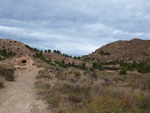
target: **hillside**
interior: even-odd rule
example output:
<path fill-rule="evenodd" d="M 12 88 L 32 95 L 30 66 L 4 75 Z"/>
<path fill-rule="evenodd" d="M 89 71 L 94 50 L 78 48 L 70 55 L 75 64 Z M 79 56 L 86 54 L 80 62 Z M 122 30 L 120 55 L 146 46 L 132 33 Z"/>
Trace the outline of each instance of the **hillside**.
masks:
<path fill-rule="evenodd" d="M 126 41 L 117 41 L 106 45 L 101 47 L 102 48 L 97 49 L 97 50 L 86 57 L 83 57 L 83 59 L 86 58 L 90 59 L 94 59 L 94 61 L 99 62 L 105 62 L 117 60 L 122 60 L 124 59 L 125 61 L 134 60 L 138 62 L 141 61 L 150 61 L 150 40 L 132 39 L 134 40 Z"/>
<path fill-rule="evenodd" d="M 28 55 L 31 56 L 35 55 L 36 53 L 39 54 L 36 57 L 45 57 L 42 59 L 45 59 L 51 61 L 51 63 L 57 64 L 59 62 L 65 61 L 63 62 L 66 64 L 74 62 L 75 65 L 82 65 L 83 62 L 86 63 L 87 67 L 91 67 L 91 64 L 88 63 L 78 59 L 74 59 L 70 56 L 66 54 L 61 54 L 59 50 L 59 54 L 57 49 L 57 52 L 55 49 L 52 53 L 51 50 L 38 50 L 37 48 L 33 48 L 21 42 L 8 39 L 0 39 L 0 49 L 4 54 L 3 56 L 0 52 L 0 57 L 1 59 L 5 58 L 4 59 L 12 56 L 19 57 Z M 14 54 L 13 55 L 9 55 L 8 51 L 9 52 Z M 38 56 L 40 54 L 43 54 L 39 56 Z"/>
<path fill-rule="evenodd" d="M 31 54 L 32 56 L 33 52 L 32 52 L 28 49 L 26 48 L 24 43 L 21 42 L 8 39 L 0 39 L 0 49 L 3 50 L 1 49 L 6 49 L 7 51 L 11 51 L 16 53 L 17 56 L 22 55 L 27 55 Z"/>
<path fill-rule="evenodd" d="M 50 50 L 38 50 L 37 48 L 33 48 L 23 43 L 17 41 L 1 39 L 0 42 L 0 94 L 0 112 L 5 113 L 11 112 L 12 113 L 18 113 L 22 112 L 33 113 L 149 113 L 150 109 L 150 64 L 146 61 L 149 61 L 150 51 L 150 41 L 142 40 L 138 39 L 134 39 L 130 41 L 119 41 L 112 43 L 106 45 L 98 49 L 92 54 L 81 57 L 73 57 L 66 54 L 62 54 L 59 50 L 54 50 L 53 52 Z"/>

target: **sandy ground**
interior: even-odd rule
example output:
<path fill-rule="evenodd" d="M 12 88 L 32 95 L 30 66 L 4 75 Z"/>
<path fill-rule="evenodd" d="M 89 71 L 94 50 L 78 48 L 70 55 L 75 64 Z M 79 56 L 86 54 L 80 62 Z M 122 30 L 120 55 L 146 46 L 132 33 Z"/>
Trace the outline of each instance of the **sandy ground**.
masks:
<path fill-rule="evenodd" d="M 23 68 L 25 69 L 20 69 L 16 71 L 18 77 L 17 77 L 15 82 L 10 82 L 5 85 L 5 88 L 1 89 L 0 90 L 0 113 L 48 113 L 47 110 L 47 105 L 44 101 L 40 100 L 36 94 L 36 90 L 34 84 L 35 80 L 35 76 L 37 75 L 39 70 L 41 70 L 41 69 L 34 66 L 32 66 L 32 62 L 30 62 L 30 64 L 26 66 L 26 70 L 24 66 Z"/>

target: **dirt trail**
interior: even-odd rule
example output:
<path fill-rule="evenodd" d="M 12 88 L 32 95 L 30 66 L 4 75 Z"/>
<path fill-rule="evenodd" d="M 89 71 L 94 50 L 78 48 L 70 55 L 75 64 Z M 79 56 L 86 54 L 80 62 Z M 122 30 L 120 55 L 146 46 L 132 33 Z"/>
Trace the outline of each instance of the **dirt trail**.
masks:
<path fill-rule="evenodd" d="M 42 100 L 38 99 L 37 98 L 35 87 L 34 88 L 35 77 L 38 73 L 39 70 L 42 70 L 30 64 L 26 66 L 26 69 L 18 70 L 17 73 L 18 76 L 15 82 L 11 82 L 7 84 L 6 83 L 6 87 L 0 90 L 0 113 L 48 113 L 47 110 L 47 106 Z"/>

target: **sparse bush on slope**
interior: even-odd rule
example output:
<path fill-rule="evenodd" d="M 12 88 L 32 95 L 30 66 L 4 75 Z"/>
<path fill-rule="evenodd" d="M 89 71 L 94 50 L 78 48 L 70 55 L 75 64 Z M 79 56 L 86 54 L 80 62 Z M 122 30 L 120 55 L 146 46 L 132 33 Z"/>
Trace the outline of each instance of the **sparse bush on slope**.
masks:
<path fill-rule="evenodd" d="M 127 75 L 127 69 L 125 67 L 121 67 L 119 74 L 122 75 Z"/>
<path fill-rule="evenodd" d="M 6 80 L 10 81 L 14 81 L 15 78 L 14 75 L 15 68 L 13 67 L 9 67 L 9 68 L 4 66 L 0 66 L 0 76 L 5 78 Z"/>
<path fill-rule="evenodd" d="M 4 60 L 9 57 L 12 57 L 16 55 L 16 53 L 11 51 L 7 51 L 6 49 L 2 49 L 2 51 L 0 48 L 0 61 L 3 60 Z"/>
<path fill-rule="evenodd" d="M 107 73 L 105 70 L 96 72 L 98 71 L 91 72 L 82 70 L 75 68 L 68 68 L 62 69 L 64 68 L 58 69 L 60 68 L 53 67 L 53 69 L 49 68 L 42 71 L 38 75 L 36 84 L 38 93 L 49 103 L 50 107 L 53 111 L 53 112 L 60 113 L 72 112 L 73 113 L 102 113 L 106 112 L 123 113 L 131 112 L 139 113 L 143 112 L 144 113 L 149 112 L 150 108 L 150 94 L 146 92 L 149 90 L 149 82 L 142 83 L 142 81 L 147 79 L 140 75 L 142 74 L 136 75 L 132 75 L 120 76 L 118 72 L 111 73 Z M 133 87 L 134 83 L 137 87 Z M 141 84 L 139 87 L 137 84 Z M 137 90 L 137 89 L 141 89 L 141 90 Z"/>
<path fill-rule="evenodd" d="M 104 55 L 110 55 L 110 53 L 108 52 L 104 52 L 103 50 L 99 52 L 101 53 L 99 54 Z"/>

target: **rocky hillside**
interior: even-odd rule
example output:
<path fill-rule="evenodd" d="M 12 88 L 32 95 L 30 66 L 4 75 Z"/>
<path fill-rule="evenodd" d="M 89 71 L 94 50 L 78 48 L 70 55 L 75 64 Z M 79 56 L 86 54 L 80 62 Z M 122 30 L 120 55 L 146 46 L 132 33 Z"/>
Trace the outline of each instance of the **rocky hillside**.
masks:
<path fill-rule="evenodd" d="M 26 48 L 24 43 L 21 42 L 8 39 L 0 39 L 0 50 L 2 50 L 7 49 L 5 50 L 9 52 L 10 51 L 15 52 L 17 56 L 20 55 L 26 55 L 33 54 L 33 52 L 32 52 L 28 49 Z"/>
<path fill-rule="evenodd" d="M 102 48 L 97 49 L 96 51 L 92 53 L 88 56 L 84 56 L 83 59 L 88 59 L 93 60 L 97 62 L 105 62 L 117 60 L 122 60 L 124 59 L 126 61 L 134 60 L 138 62 L 141 61 L 145 60 L 146 61 L 150 61 L 150 40 L 132 39 L 134 40 L 126 41 L 117 41 L 113 43 L 111 43 L 101 47 Z"/>

